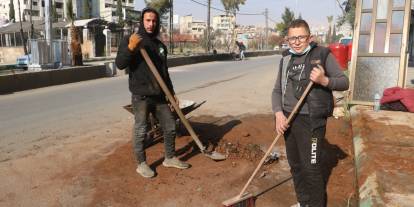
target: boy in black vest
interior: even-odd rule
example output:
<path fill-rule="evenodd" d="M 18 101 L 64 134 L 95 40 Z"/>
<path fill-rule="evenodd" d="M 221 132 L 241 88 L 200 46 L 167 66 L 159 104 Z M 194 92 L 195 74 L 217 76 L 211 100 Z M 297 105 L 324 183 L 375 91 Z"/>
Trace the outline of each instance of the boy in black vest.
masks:
<path fill-rule="evenodd" d="M 309 27 L 306 21 L 297 19 L 293 21 L 288 28 L 288 34 L 286 39 L 289 44 L 290 49 L 284 53 L 280 64 L 278 76 L 272 94 L 272 109 L 276 118 L 276 122 L 275 126 L 277 133 L 284 134 L 288 162 L 290 166 L 298 203 L 293 206 L 326 207 L 326 187 L 321 168 L 321 145 L 325 135 L 327 118 L 332 114 L 334 105 L 333 101 L 332 90 L 346 91 L 349 86 L 349 81 L 328 49 L 320 46 L 313 42 Z M 309 94 L 300 108 L 299 112 L 289 126 L 287 123 L 287 117 L 292 111 L 306 87 L 309 81 L 313 81 L 314 85 Z"/>

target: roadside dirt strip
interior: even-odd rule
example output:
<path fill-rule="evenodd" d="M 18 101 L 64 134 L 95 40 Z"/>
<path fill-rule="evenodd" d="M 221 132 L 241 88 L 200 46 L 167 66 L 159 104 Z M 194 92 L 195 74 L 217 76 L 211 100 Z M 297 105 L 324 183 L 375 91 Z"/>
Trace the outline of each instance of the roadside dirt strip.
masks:
<path fill-rule="evenodd" d="M 200 154 L 189 136 L 185 134 L 177 138 L 176 149 L 180 158 L 190 163 L 192 167 L 186 170 L 166 168 L 162 166 L 164 148 L 162 142 L 155 144 L 147 149 L 148 162 L 157 174 L 155 178 L 149 179 L 142 178 L 135 171 L 136 165 L 132 152 L 131 140 L 133 119 L 129 113 L 123 120 L 104 123 L 101 128 L 78 136 L 68 137 L 55 137 L 51 143 L 34 142 L 32 149 L 27 150 L 20 156 L 0 161 L 0 206 L 129 206 L 152 207 L 178 207 L 189 206 L 214 207 L 221 206 L 221 202 L 236 195 L 248 178 L 266 149 L 275 137 L 273 116 L 270 110 L 270 94 L 275 76 L 274 69 L 249 74 L 235 79 L 179 94 L 179 98 L 200 102 L 207 99 L 206 103 L 189 115 L 190 121 L 202 140 L 221 152 L 230 154 L 226 161 L 215 162 Z M 355 206 L 355 191 L 352 138 L 350 121 L 344 118 L 336 119 L 329 120 L 325 146 L 328 152 L 324 156 L 324 172 L 327 178 L 328 198 L 328 207 Z M 256 203 L 258 207 L 285 207 L 297 203 L 285 154 L 283 139 L 274 148 L 280 159 L 265 166 L 247 191 L 259 194 Z"/>

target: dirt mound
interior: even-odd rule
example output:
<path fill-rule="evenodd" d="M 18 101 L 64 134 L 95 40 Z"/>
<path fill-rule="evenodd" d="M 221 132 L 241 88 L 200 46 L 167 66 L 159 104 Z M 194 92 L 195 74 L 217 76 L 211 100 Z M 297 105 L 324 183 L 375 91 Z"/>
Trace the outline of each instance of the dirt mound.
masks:
<path fill-rule="evenodd" d="M 119 148 L 96 166 L 91 176 L 95 194 L 90 206 L 154 206 L 158 207 L 185 206 L 193 206 L 212 207 L 221 206 L 221 202 L 237 195 L 263 155 L 263 151 L 270 145 L 274 138 L 273 125 L 273 117 L 269 115 L 257 115 L 238 118 L 230 117 L 212 117 L 204 116 L 191 119 L 192 124 L 203 143 L 208 143 L 210 148 L 228 154 L 229 158 L 225 161 L 217 162 L 201 155 L 191 138 L 187 135 L 177 138 L 176 143 L 177 155 L 183 160 L 193 165 L 190 169 L 182 170 L 166 168 L 161 165 L 164 152 L 163 144 L 155 144 L 147 149 L 147 161 L 156 172 L 156 177 L 152 179 L 144 179 L 135 172 L 136 164 L 133 156 L 131 142 Z M 344 120 L 331 120 L 327 135 L 329 152 L 336 156 L 331 156 L 330 169 L 326 171 L 330 175 L 328 187 L 329 206 L 346 206 L 353 190 L 353 172 L 351 150 L 350 128 Z M 296 200 L 286 159 L 284 154 L 282 138 L 277 145 L 281 155 L 280 161 L 266 166 L 247 190 L 260 195 L 255 203 L 259 207 L 274 206 L 288 206 L 294 204 Z M 345 128 L 344 130 L 338 132 L 338 128 Z"/>

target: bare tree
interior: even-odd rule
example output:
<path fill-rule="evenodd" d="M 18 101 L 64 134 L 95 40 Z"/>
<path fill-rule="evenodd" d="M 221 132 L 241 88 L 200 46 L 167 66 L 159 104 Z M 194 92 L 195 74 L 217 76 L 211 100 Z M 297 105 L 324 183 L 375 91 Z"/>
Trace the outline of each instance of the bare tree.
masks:
<path fill-rule="evenodd" d="M 9 21 L 13 22 L 14 21 L 15 23 L 15 16 L 14 1 L 12 0 L 10 0 L 9 7 Z"/>
<path fill-rule="evenodd" d="M 327 16 L 328 26 L 328 31 L 326 37 L 326 41 L 327 43 L 331 43 L 332 41 L 332 28 L 333 16 Z"/>
<path fill-rule="evenodd" d="M 21 11 L 20 6 L 20 0 L 18 0 L 18 11 L 20 23 L 20 33 L 21 39 L 23 46 L 25 56 L 26 55 L 28 55 L 28 52 L 26 46 L 26 41 L 24 37 L 24 35 L 22 23 Z"/>
<path fill-rule="evenodd" d="M 77 29 L 74 24 L 75 18 L 73 10 L 73 5 L 72 0 L 67 0 L 67 8 L 66 14 L 67 12 L 67 18 L 71 23 L 70 32 L 71 30 L 71 41 L 70 45 L 72 56 L 72 65 L 76 66 L 81 65 L 83 65 L 82 52 Z"/>

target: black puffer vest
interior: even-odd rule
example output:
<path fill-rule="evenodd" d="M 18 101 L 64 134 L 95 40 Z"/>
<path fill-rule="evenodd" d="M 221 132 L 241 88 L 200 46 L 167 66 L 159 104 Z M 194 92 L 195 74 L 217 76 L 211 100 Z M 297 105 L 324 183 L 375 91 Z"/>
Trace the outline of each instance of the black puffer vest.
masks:
<path fill-rule="evenodd" d="M 314 84 L 306 99 L 306 102 L 309 108 L 309 115 L 311 119 L 326 118 L 332 116 L 334 105 L 334 101 L 332 91 L 326 87 L 318 84 Z M 300 83 L 303 89 L 305 89 L 310 80 L 309 78 L 312 70 L 318 64 L 325 68 L 326 59 L 331 51 L 327 48 L 319 46 L 318 47 L 315 43 L 311 43 L 312 48 L 305 60 L 305 73 L 307 78 L 306 81 Z M 282 103 L 284 103 L 284 99 L 286 88 L 287 81 L 286 76 L 287 70 L 290 66 L 291 60 L 291 53 L 283 53 L 281 81 L 282 90 Z"/>

